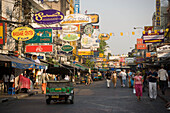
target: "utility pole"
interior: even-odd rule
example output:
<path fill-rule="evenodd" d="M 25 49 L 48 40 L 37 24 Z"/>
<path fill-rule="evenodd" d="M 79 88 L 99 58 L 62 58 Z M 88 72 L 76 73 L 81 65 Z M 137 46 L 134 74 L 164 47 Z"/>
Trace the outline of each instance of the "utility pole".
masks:
<path fill-rule="evenodd" d="M 19 17 L 18 22 L 21 22 L 22 18 L 22 0 L 19 0 Z M 22 41 L 19 41 L 18 43 L 18 47 L 19 57 L 21 57 L 21 52 L 22 54 L 21 48 L 22 50 L 21 46 L 22 48 Z M 21 27 L 21 24 L 20 25 Z"/>

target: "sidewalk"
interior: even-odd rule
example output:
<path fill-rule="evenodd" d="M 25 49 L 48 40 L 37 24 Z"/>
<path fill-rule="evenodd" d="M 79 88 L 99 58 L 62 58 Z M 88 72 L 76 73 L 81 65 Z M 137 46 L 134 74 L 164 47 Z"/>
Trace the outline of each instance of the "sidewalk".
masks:
<path fill-rule="evenodd" d="M 166 95 L 162 95 L 162 94 L 161 90 L 158 90 L 158 97 L 159 97 L 167 103 L 168 102 L 170 102 L 170 88 L 167 88 L 165 94 Z"/>
<path fill-rule="evenodd" d="M 11 95 L 10 95 L 6 93 L 0 93 L 0 103 L 3 103 L 9 101 L 20 99 L 30 96 L 35 95 L 41 92 L 40 89 L 33 89 L 33 90 L 27 93 L 22 93 Z"/>

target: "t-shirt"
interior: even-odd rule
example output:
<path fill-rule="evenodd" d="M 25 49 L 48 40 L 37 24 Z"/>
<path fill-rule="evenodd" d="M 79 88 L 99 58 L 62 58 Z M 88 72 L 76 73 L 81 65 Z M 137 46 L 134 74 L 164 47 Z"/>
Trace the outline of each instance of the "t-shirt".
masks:
<path fill-rule="evenodd" d="M 159 75 L 155 72 L 151 73 L 153 72 L 149 72 L 148 75 L 148 76 L 151 75 L 153 76 L 149 77 L 149 82 L 157 82 L 157 78 L 153 78 L 153 77 L 157 77 Z"/>
<path fill-rule="evenodd" d="M 135 83 L 136 84 L 142 84 L 142 80 L 141 82 L 142 78 L 142 76 L 136 76 L 134 77 Z"/>
<path fill-rule="evenodd" d="M 126 80 L 126 78 L 127 74 L 125 72 L 121 72 L 122 80 Z"/>
<path fill-rule="evenodd" d="M 111 79 L 111 73 L 107 73 L 106 76 L 107 79 Z"/>

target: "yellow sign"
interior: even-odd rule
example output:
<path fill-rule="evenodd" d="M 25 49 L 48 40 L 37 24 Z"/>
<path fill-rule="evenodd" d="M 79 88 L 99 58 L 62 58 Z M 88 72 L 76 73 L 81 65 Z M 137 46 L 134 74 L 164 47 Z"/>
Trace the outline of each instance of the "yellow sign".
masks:
<path fill-rule="evenodd" d="M 99 15 L 97 14 L 85 14 L 91 18 L 91 23 L 98 23 L 99 21 Z"/>
<path fill-rule="evenodd" d="M 103 57 L 105 55 L 103 53 L 99 53 L 99 57 Z"/>
<path fill-rule="evenodd" d="M 26 27 L 19 27 L 15 29 L 14 29 L 11 34 L 14 39 L 20 41 L 25 41 L 29 40 L 34 37 L 35 32 L 32 28 Z"/>
<path fill-rule="evenodd" d="M 160 15 L 161 9 L 160 10 L 161 6 L 160 4 L 161 4 L 160 0 L 156 0 L 156 26 L 160 26 L 160 19 L 161 21 L 160 17 L 161 19 Z"/>
<path fill-rule="evenodd" d="M 89 49 L 78 49 L 78 55 L 94 55 L 94 52 Z"/>
<path fill-rule="evenodd" d="M 103 34 L 99 34 L 98 38 L 100 39 L 98 40 L 107 40 L 111 37 L 109 36 L 111 35 L 107 34 L 101 33 Z"/>

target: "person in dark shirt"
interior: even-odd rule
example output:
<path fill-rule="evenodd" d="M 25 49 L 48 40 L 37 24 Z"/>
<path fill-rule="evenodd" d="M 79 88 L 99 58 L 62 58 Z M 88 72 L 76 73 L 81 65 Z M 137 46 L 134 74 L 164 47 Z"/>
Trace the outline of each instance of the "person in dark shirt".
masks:
<path fill-rule="evenodd" d="M 111 77 L 111 73 L 108 71 L 110 70 L 108 70 L 105 76 L 106 76 L 107 84 L 108 89 L 110 87 Z"/>
<path fill-rule="evenodd" d="M 158 74 L 153 70 L 155 69 L 150 69 L 152 70 L 148 73 L 147 77 L 149 82 L 149 96 L 151 100 L 152 100 L 156 99 L 157 95 L 157 84 Z"/>

